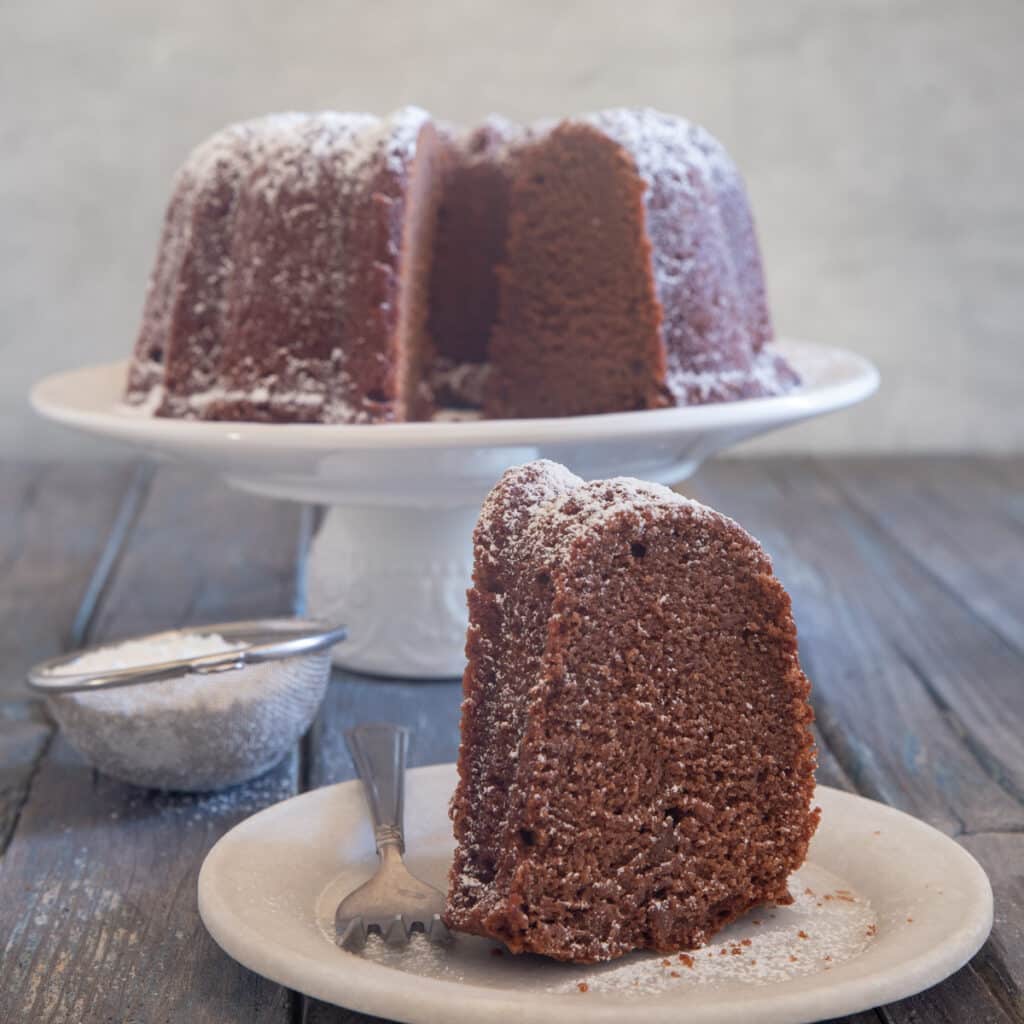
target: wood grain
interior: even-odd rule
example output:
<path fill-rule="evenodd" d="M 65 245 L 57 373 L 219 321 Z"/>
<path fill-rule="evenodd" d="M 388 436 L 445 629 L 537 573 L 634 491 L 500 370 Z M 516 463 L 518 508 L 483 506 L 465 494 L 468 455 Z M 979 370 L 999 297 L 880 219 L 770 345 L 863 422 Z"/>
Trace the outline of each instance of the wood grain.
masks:
<path fill-rule="evenodd" d="M 76 610 L 90 606 L 89 585 L 105 549 L 118 534 L 118 513 L 128 495 L 145 487 L 145 478 L 133 464 L 91 465 L 21 463 L 4 465 L 0 490 L 0 683 L 0 855 L 5 850 L 25 800 L 32 775 L 53 731 L 40 702 L 33 700 L 24 685 L 25 674 L 33 664 L 64 649 L 73 638 Z"/>
<path fill-rule="evenodd" d="M 57 740 L 40 765 L 14 834 L 0 879 L 0 935 L 7 937 L 0 958 L 0 1020 L 92 1021 L 285 1022 L 297 1011 L 295 997 L 285 989 L 254 976 L 219 951 L 199 921 L 194 885 L 204 853 L 234 822 L 298 790 L 298 759 L 294 755 L 265 778 L 222 794 L 203 797 L 159 795 L 105 779 L 88 769 L 62 738 Z M 200 620 L 289 613 L 295 602 L 295 566 L 303 522 L 298 507 L 248 498 L 178 469 L 163 469 L 154 480 L 141 513 L 127 537 L 92 620 L 91 641 Z"/>
<path fill-rule="evenodd" d="M 38 701 L 8 702 L 0 703 L 0 852 L 5 850 L 27 796 L 32 777 L 39 760 L 52 734 L 52 726 Z"/>
<path fill-rule="evenodd" d="M 135 464 L 41 463 L 4 463 L 0 498 L 0 699 L 25 700 L 24 673 L 36 662 L 61 652 L 69 644 L 72 624 L 125 497 L 135 481 L 138 468 Z"/>
<path fill-rule="evenodd" d="M 1000 996 L 1017 1019 L 1024 1020 L 1024 833 L 991 833 L 962 837 L 959 842 L 978 859 L 988 874 L 994 891 L 995 919 L 992 937 L 974 962 L 975 967 L 993 991 Z"/>
<path fill-rule="evenodd" d="M 385 680 L 337 670 L 334 674 L 322 709 L 311 731 L 309 778 L 310 788 L 355 778 L 355 771 L 345 746 L 344 730 L 355 724 L 376 720 L 382 720 L 409 727 L 414 732 L 408 758 L 410 767 L 455 760 L 458 750 L 461 683 L 456 681 L 411 681 Z"/>
<path fill-rule="evenodd" d="M 912 557 L 923 572 L 935 578 L 957 600 L 1019 652 L 1024 652 L 1024 530 L 1011 511 L 1021 493 L 1007 484 L 1001 485 L 974 460 L 949 458 L 858 459 L 845 461 L 839 466 L 823 465 L 822 470 L 879 531 L 888 534 Z"/>

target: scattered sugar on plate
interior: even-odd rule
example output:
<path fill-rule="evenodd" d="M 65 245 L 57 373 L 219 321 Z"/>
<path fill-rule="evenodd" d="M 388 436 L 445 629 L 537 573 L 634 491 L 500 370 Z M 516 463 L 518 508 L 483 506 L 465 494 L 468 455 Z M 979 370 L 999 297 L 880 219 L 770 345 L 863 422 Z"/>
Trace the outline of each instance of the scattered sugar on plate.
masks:
<path fill-rule="evenodd" d="M 535 956 L 493 956 L 494 942 L 460 934 L 450 946 L 433 944 L 422 935 L 414 935 L 408 947 L 393 947 L 372 936 L 360 955 L 374 962 L 405 973 L 453 981 L 497 985 L 579 996 L 580 992 L 642 998 L 696 986 L 766 985 L 831 970 L 863 953 L 876 938 L 876 914 L 870 903 L 847 888 L 847 882 L 810 862 L 791 877 L 790 889 L 796 899 L 790 907 L 759 907 L 726 929 L 704 948 L 676 953 L 635 953 L 610 963 L 587 966 L 560 963 Z M 325 917 L 323 926 L 324 937 L 333 940 L 332 923 Z M 341 889 L 326 902 L 335 906 Z"/>

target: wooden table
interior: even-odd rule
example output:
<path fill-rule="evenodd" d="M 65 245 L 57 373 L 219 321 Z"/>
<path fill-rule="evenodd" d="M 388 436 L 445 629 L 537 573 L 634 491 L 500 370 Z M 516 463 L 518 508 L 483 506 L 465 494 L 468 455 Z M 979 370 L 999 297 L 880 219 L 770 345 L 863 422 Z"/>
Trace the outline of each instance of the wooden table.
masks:
<path fill-rule="evenodd" d="M 174 625 L 301 610 L 302 561 L 315 517 L 309 509 L 246 497 L 182 468 L 131 464 L 5 464 L 0 469 L 0 900 L 0 1021 L 175 1022 L 356 1022 L 367 1018 L 321 1004 L 253 975 L 221 953 L 202 927 L 196 910 L 196 875 L 205 853 L 228 828 L 262 807 L 312 787 L 354 777 L 340 737 L 343 724 L 386 716 L 416 729 L 412 764 L 452 760 L 456 752 L 459 688 L 456 682 L 390 682 L 337 673 L 316 726 L 286 761 L 264 778 L 225 794 L 205 797 L 158 795 L 109 780 L 86 768 L 22 687 L 25 670 L 36 660 L 78 645 Z M 804 666 L 814 683 L 821 750 L 820 780 L 904 808 L 957 839 L 987 867 L 997 896 L 993 936 L 970 965 L 931 991 L 851 1021 L 1024 1022 L 1024 459 L 893 459 L 725 461 L 708 466 L 683 489 L 734 516 L 763 541 L 794 600 Z"/>

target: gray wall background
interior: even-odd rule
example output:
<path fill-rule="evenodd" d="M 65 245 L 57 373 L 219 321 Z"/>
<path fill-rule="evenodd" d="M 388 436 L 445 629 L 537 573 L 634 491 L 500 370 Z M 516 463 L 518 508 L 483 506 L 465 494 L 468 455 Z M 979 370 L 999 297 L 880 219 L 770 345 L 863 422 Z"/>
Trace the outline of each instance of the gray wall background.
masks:
<path fill-rule="evenodd" d="M 835 451 L 1020 450 L 1024 445 L 1021 290 L 1024 282 L 1024 5 L 1015 0 L 855 0 L 534 2 L 385 0 L 145 4 L 116 0 L 39 0 L 0 5 L 0 454 L 102 453 L 102 447 L 36 421 L 25 402 L 30 383 L 50 371 L 124 357 L 130 349 L 172 173 L 191 146 L 225 122 L 279 109 L 388 109 L 413 101 L 446 118 L 473 120 L 493 110 L 526 119 L 622 104 L 649 104 L 699 120 L 725 141 L 746 175 L 760 229 L 778 331 L 846 346 L 867 354 L 882 368 L 883 392 L 863 407 L 757 441 L 758 449 Z"/>

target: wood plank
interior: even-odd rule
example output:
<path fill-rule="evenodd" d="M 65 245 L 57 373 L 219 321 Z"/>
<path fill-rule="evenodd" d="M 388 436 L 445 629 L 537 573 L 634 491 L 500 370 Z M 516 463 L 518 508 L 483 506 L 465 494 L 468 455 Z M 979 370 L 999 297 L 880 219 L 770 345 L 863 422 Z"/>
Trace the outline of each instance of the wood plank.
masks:
<path fill-rule="evenodd" d="M 994 896 L 994 923 L 991 939 L 973 963 L 989 987 L 1018 1019 L 1024 1021 L 1024 833 L 996 833 L 960 837 L 959 841 L 984 867 L 992 884 Z"/>
<path fill-rule="evenodd" d="M 173 626 L 211 622 L 223 616 L 240 619 L 276 612 L 290 614 L 296 600 L 296 559 L 304 526 L 301 506 L 252 497 L 228 489 L 222 482 L 189 469 L 169 466 L 160 470 L 117 572 L 116 585 L 103 597 L 90 633 L 96 638 L 111 639 Z"/>
<path fill-rule="evenodd" d="M 36 766 L 52 734 L 52 725 L 43 712 L 41 703 L 36 701 L 8 702 L 0 703 L 0 851 L 5 851 L 28 793 L 29 784 Z"/>
<path fill-rule="evenodd" d="M 687 490 L 735 518 L 761 539 L 774 558 L 778 575 L 791 593 L 801 638 L 801 657 L 812 680 L 819 727 L 859 791 L 918 815 L 950 834 L 1024 827 L 1024 806 L 989 773 L 963 741 L 960 722 L 936 698 L 932 683 L 941 677 L 944 695 L 951 685 L 975 691 L 949 697 L 975 708 L 971 722 L 990 721 L 1003 750 L 1012 742 L 1001 719 L 1024 713 L 1019 696 L 1008 709 L 995 700 L 1008 683 L 1009 659 L 998 662 L 1003 675 L 997 687 L 979 690 L 976 664 L 1003 658 L 988 629 L 972 618 L 885 536 L 878 533 L 815 466 L 803 461 L 716 462 L 689 484 Z"/>
<path fill-rule="evenodd" d="M 457 757 L 459 736 L 459 716 L 462 694 L 460 681 L 425 681 L 387 680 L 337 670 L 332 678 L 327 697 L 310 734 L 309 788 L 355 778 L 355 771 L 345 746 L 344 730 L 356 724 L 373 721 L 387 721 L 410 728 L 413 734 L 409 754 L 409 767 L 452 761 Z"/>
<path fill-rule="evenodd" d="M 891 536 L 917 563 L 923 572 L 932 576 L 1018 652 L 1024 652 L 1024 530 L 1009 514 L 1012 490 L 998 485 L 976 460 L 946 458 L 853 459 L 822 468 L 832 481 L 878 530 Z"/>
<path fill-rule="evenodd" d="M 126 495 L 142 490 L 146 481 L 134 464 L 78 464 L 4 463 L 0 491 L 0 570 L 5 585 L 0 590 L 0 831 L 0 854 L 5 850 L 26 797 L 29 782 L 53 729 L 39 702 L 30 699 L 23 680 L 31 665 L 64 649 L 73 634 L 76 607 L 88 607 L 89 586 L 94 564 L 119 533 L 119 509 L 126 505 Z"/>
<path fill-rule="evenodd" d="M 41 762 L 14 834 L 0 878 L 0 936 L 6 936 L 0 959 L 0 1020 L 186 1020 L 192 1022 L 285 1022 L 299 1007 L 292 993 L 250 973 L 220 952 L 201 925 L 196 906 L 195 880 L 204 854 L 227 828 L 262 807 L 293 794 L 298 784 L 296 756 L 262 779 L 229 792 L 202 797 L 158 795 L 102 778 L 89 769 L 61 738 Z M 92 619 L 91 641 L 198 620 L 289 613 L 295 602 L 295 562 L 301 535 L 300 508 L 232 493 L 220 484 L 175 467 L 160 470 Z"/>
<path fill-rule="evenodd" d="M 995 998 L 973 964 L 969 964 L 947 980 L 919 994 L 881 1008 L 882 1019 L 891 1024 L 920 1024 L 926 1022 L 937 1024 L 963 1024 L 968 1021 L 972 1024 L 1017 1024 L 1019 1018 Z"/>
<path fill-rule="evenodd" d="M 1024 528 L 1024 455 L 1019 455 L 982 460 L 978 460 L 978 466 L 990 479 L 1006 491 L 1000 505 L 1012 521 Z"/>
<path fill-rule="evenodd" d="M 0 956 L 0 1020 L 88 1021 L 287 1022 L 294 999 L 288 991 L 257 977 L 220 952 L 204 929 L 197 912 L 195 888 L 199 866 L 211 846 L 227 828 L 266 806 L 295 793 L 296 758 L 255 782 L 214 796 L 158 795 L 110 780 L 89 770 L 61 736 L 39 770 L 6 858 L 0 884 L 0 933 L 6 937 Z"/>
<path fill-rule="evenodd" d="M 24 675 L 33 664 L 66 648 L 75 616 L 87 590 L 94 566 L 101 556 L 125 496 L 137 483 L 138 465 L 134 463 L 16 463 L 3 464 L 0 495 L 0 621 L 0 699 L 24 700 L 28 695 L 24 687 Z"/>

